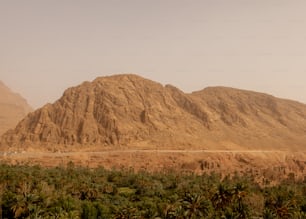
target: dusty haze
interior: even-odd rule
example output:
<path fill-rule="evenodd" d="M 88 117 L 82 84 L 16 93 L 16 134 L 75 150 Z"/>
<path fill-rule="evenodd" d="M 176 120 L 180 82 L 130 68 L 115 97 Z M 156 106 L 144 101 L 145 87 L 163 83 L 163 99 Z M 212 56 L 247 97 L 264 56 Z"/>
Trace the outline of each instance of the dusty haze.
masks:
<path fill-rule="evenodd" d="M 20 1 L 2 0 L 0 4 L 0 24 L 1 28 L 0 47 L 0 78 L 11 88 L 25 97 L 33 107 L 38 107 L 48 102 L 52 102 L 61 96 L 65 88 L 78 84 L 82 81 L 109 74 L 128 72 L 141 74 L 145 77 L 164 83 L 176 84 L 181 89 L 188 92 L 208 86 L 222 85 L 265 92 L 281 97 L 295 99 L 306 103 L 306 88 L 304 84 L 306 77 L 306 30 L 305 1 L 273 0 L 268 1 L 260 0 L 229 0 L 160 1 L 142 1 L 138 0 L 124 1 L 71 1 L 40 1 L 36 0 Z"/>

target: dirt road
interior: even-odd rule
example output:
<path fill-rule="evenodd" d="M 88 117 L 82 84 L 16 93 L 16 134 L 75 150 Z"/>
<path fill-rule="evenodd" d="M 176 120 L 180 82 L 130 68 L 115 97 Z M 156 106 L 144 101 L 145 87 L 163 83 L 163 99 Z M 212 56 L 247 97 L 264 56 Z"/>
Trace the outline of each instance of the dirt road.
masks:
<path fill-rule="evenodd" d="M 95 151 L 81 151 L 73 152 L 75 151 L 67 152 L 26 152 L 28 151 L 20 152 L 0 152 L 0 157 L 44 157 L 48 156 L 53 157 L 66 157 L 83 154 L 84 155 L 100 155 L 123 154 L 132 154 L 136 153 L 155 154 L 198 154 L 213 153 L 218 154 L 218 153 L 222 154 L 226 153 L 235 154 L 243 154 L 272 153 L 288 153 L 288 151 L 263 150 L 202 150 L 177 150 L 165 149 L 160 150 L 160 149 L 156 150 L 148 149 L 150 150 L 140 149 L 127 149 L 123 150 L 117 150 Z"/>

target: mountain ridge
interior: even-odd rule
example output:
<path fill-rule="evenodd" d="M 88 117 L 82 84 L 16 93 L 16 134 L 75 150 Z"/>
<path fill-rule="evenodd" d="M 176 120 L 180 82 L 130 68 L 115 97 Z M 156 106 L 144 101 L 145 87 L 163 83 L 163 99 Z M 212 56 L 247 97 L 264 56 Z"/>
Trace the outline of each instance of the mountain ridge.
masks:
<path fill-rule="evenodd" d="M 44 148 L 48 150 L 63 146 L 68 150 L 76 146 L 107 146 L 139 147 L 148 148 L 175 148 L 184 149 L 188 148 L 215 149 L 259 149 L 306 150 L 306 105 L 298 102 L 274 97 L 267 94 L 233 88 L 221 87 L 210 87 L 190 93 L 186 93 L 171 85 L 164 85 L 131 73 L 118 75 L 97 78 L 91 82 L 84 82 L 80 85 L 67 89 L 61 98 L 52 104 L 48 104 L 25 117 L 15 128 L 2 136 L 1 148 L 20 148 L 24 149 L 35 146 Z"/>
<path fill-rule="evenodd" d="M 33 110 L 29 105 L 25 99 L 19 94 L 14 92 L 9 88 L 0 80 L 0 131 L 0 135 L 2 134 L 6 131 L 11 128 L 14 128 L 21 119 L 28 113 L 32 111 Z"/>

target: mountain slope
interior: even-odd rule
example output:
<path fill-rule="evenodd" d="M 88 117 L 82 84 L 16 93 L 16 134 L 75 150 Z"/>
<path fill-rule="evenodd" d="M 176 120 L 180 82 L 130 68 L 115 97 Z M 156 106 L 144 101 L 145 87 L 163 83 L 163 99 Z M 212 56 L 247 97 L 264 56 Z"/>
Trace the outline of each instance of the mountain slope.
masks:
<path fill-rule="evenodd" d="M 0 135 L 1 135 L 6 131 L 9 129 L 14 128 L 17 124 L 24 116 L 31 111 L 32 111 L 32 108 L 27 104 L 26 100 L 22 98 L 19 94 L 13 93 L 4 83 L 0 81 Z"/>
<path fill-rule="evenodd" d="M 27 116 L 15 129 L 5 134 L 2 139 L 2 147 L 24 148 L 36 146 L 52 149 L 62 146 L 72 149 L 76 146 L 91 146 L 118 145 L 127 147 L 188 149 L 192 148 L 213 149 L 281 149 L 306 150 L 306 105 L 297 102 L 275 98 L 269 95 L 254 92 L 222 87 L 209 88 L 189 94 L 184 93 L 171 85 L 164 86 L 160 84 L 135 75 L 118 75 L 98 78 L 92 82 L 85 82 L 78 86 L 66 90 L 62 97 L 53 104 L 49 104 Z"/>
<path fill-rule="evenodd" d="M 219 129 L 223 138 L 235 144 L 250 148 L 277 149 L 287 149 L 306 150 L 306 105 L 294 101 L 277 98 L 267 94 L 230 88 L 220 87 L 208 88 L 201 91 L 191 93 L 198 103 L 210 112 L 210 118 L 214 120 L 214 129 Z"/>

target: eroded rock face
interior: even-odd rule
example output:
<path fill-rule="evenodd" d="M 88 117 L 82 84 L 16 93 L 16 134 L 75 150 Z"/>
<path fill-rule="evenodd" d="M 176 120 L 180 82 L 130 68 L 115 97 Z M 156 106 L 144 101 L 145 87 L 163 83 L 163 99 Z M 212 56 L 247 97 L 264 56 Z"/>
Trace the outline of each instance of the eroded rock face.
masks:
<path fill-rule="evenodd" d="M 159 84 L 134 75 L 122 75 L 118 76 L 99 78 L 90 83 L 86 82 L 79 86 L 66 90 L 61 99 L 53 104 L 49 104 L 38 110 L 32 113 L 21 122 L 14 131 L 4 136 L 4 140 L 8 145 L 21 144 L 29 145 L 37 143 L 75 145 L 73 144 L 88 145 L 124 145 L 132 143 L 136 141 L 146 141 L 151 138 L 158 143 L 160 139 L 159 135 L 164 136 L 163 138 L 171 137 L 173 128 L 180 119 L 180 114 L 184 114 L 184 110 L 179 108 L 168 90 Z"/>
<path fill-rule="evenodd" d="M 28 104 L 24 98 L 23 98 L 18 94 L 12 92 L 4 83 L 0 81 L 0 136 L 5 132 L 10 129 L 15 127 L 19 121 L 29 113 L 32 109 Z"/>
<path fill-rule="evenodd" d="M 279 99 L 265 94 L 222 87 L 208 88 L 191 94 L 187 94 L 170 85 L 164 86 L 160 84 L 135 75 L 118 75 L 98 78 L 92 82 L 85 82 L 79 86 L 67 89 L 61 98 L 53 104 L 49 104 L 30 114 L 20 122 L 16 128 L 2 137 L 2 147 L 26 147 L 36 145 L 42 146 L 51 145 L 55 148 L 59 145 L 71 146 L 76 145 L 83 146 L 90 145 L 101 146 L 106 145 L 135 146 L 186 149 L 190 148 L 215 149 L 286 149 L 306 150 L 306 105 L 297 102 Z"/>

